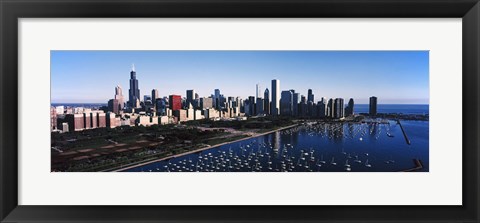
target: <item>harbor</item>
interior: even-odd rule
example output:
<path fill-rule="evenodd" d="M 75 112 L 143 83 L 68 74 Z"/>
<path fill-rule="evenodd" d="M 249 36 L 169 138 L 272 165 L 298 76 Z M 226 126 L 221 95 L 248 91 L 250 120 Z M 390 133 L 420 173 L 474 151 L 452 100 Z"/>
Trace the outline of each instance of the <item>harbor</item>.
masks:
<path fill-rule="evenodd" d="M 385 122 L 353 123 L 327 123 L 307 122 L 297 126 L 234 142 L 224 144 L 214 148 L 209 148 L 176 157 L 172 157 L 159 161 L 153 161 L 146 164 L 120 170 L 126 172 L 386 172 L 409 171 L 428 171 L 428 133 L 422 137 L 416 136 L 410 138 L 410 144 L 405 143 L 406 137 L 400 137 L 408 131 L 423 132 L 428 126 L 428 122 L 412 121 L 405 121 L 402 126 L 394 120 Z M 419 160 L 427 163 L 422 165 L 421 161 L 414 162 L 415 166 L 412 169 L 412 159 Z"/>

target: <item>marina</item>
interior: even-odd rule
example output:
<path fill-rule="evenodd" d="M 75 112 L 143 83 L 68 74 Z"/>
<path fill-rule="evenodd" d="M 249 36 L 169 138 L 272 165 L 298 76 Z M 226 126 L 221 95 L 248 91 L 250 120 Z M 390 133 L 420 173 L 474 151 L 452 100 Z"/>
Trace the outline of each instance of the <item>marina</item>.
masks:
<path fill-rule="evenodd" d="M 329 123 L 317 122 L 307 122 L 295 127 L 223 145 L 195 153 L 180 156 L 122 170 L 126 172 L 392 172 L 409 170 L 410 171 L 428 171 L 428 122 L 422 121 L 402 121 L 403 127 L 395 120 L 363 123 L 353 123 L 333 122 Z M 406 132 L 412 133 L 408 142 L 401 137 Z M 412 159 L 418 160 L 415 162 L 422 164 L 414 166 Z"/>

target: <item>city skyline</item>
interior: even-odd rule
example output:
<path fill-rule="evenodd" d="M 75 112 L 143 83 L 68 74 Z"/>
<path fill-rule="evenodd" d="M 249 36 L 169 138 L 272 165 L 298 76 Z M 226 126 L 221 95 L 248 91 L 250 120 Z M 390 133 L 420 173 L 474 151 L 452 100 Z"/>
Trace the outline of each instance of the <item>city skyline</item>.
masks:
<path fill-rule="evenodd" d="M 381 96 L 380 104 L 428 104 L 429 97 L 428 80 L 428 51 L 422 51 L 51 51 L 52 103 L 103 103 L 114 95 L 114 89 L 118 85 L 124 89 L 128 89 L 132 63 L 135 63 L 138 81 L 137 85 L 140 90 L 140 99 L 145 95 L 151 95 L 152 89 L 158 89 L 158 96 L 180 95 L 186 99 L 186 91 L 192 89 L 202 97 L 207 97 L 214 94 L 214 89 L 218 89 L 226 96 L 243 97 L 254 96 L 268 88 L 272 93 L 270 82 L 274 79 L 282 80 L 279 91 L 293 89 L 305 97 L 311 88 L 317 102 L 321 97 L 330 98 L 354 98 L 357 104 L 367 104 L 370 96 Z M 126 60 L 133 60 L 129 64 Z"/>

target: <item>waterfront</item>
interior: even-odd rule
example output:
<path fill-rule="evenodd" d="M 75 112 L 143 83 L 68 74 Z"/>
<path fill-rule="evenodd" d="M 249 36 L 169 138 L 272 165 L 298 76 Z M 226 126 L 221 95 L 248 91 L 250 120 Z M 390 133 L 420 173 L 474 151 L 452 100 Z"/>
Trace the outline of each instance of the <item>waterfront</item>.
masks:
<path fill-rule="evenodd" d="M 123 171 L 132 172 L 268 172 L 341 172 L 345 171 L 360 172 L 390 172 L 407 170 L 414 167 L 414 159 L 420 160 L 424 167 L 417 171 L 428 171 L 429 162 L 429 128 L 428 121 L 400 121 L 411 143 L 409 146 L 402 134 L 400 126 L 391 119 L 388 124 L 368 123 L 343 123 L 339 122 L 325 123 L 309 122 L 296 127 L 224 145 L 193 154 L 190 154 L 131 168 Z"/>

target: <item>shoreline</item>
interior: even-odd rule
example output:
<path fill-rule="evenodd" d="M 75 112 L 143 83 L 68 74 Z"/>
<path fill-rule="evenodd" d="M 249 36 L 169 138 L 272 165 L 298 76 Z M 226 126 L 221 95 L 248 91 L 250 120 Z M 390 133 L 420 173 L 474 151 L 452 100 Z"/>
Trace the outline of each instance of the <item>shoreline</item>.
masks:
<path fill-rule="evenodd" d="M 102 172 L 119 172 L 130 169 L 146 165 L 157 162 L 163 161 L 169 159 L 175 158 L 191 154 L 218 147 L 228 144 L 237 142 L 265 135 L 279 131 L 287 129 L 292 128 L 298 125 L 299 124 L 294 124 L 292 125 L 283 127 L 273 130 L 268 131 L 263 133 L 257 133 L 247 137 L 231 141 L 225 142 L 219 144 L 211 145 L 205 147 L 179 154 L 169 156 L 148 161 L 136 164 L 134 164 L 131 166 L 117 169 L 108 171 L 99 171 Z"/>

